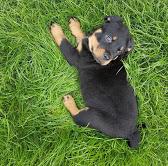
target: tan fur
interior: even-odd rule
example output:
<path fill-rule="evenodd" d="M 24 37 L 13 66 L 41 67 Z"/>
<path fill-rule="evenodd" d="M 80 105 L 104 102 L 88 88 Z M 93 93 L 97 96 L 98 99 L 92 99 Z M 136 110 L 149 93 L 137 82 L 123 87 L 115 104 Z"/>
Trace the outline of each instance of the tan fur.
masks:
<path fill-rule="evenodd" d="M 103 60 L 103 59 L 102 57 L 105 52 L 105 49 L 104 49 L 100 47 L 100 43 L 98 42 L 95 34 L 97 33 L 101 33 L 102 31 L 103 30 L 99 29 L 97 30 L 90 36 L 88 40 L 89 40 L 89 48 L 90 50 L 93 54 L 96 60 L 99 61 L 100 64 L 102 65 L 106 65 L 112 60 L 107 61 Z"/>
<path fill-rule="evenodd" d="M 65 106 L 71 114 L 73 116 L 77 115 L 79 113 L 79 109 L 78 109 L 74 100 L 72 96 L 70 95 L 66 95 L 65 97 L 64 95 L 64 99 L 63 102 Z"/>
<path fill-rule="evenodd" d="M 73 116 L 77 115 L 80 111 L 86 111 L 90 108 L 89 107 L 85 107 L 85 108 L 79 110 L 77 107 L 73 97 L 70 95 L 66 95 L 65 97 L 64 95 L 64 100 L 63 101 L 64 105 L 68 110 L 71 114 Z"/>
<path fill-rule="evenodd" d="M 82 42 L 81 40 L 78 44 L 77 48 L 75 48 L 79 51 L 77 52 L 81 52 L 82 48 Z"/>
<path fill-rule="evenodd" d="M 128 52 L 132 50 L 132 48 L 128 48 L 127 50 Z"/>
<path fill-rule="evenodd" d="M 102 57 L 103 53 L 104 55 L 105 49 L 101 48 L 99 42 L 98 42 L 95 34 L 97 33 L 101 33 L 103 31 L 100 29 L 96 30 L 89 38 L 89 49 L 93 52 L 96 57 L 96 58 L 100 58 L 101 55 Z"/>
<path fill-rule="evenodd" d="M 66 38 L 62 29 L 61 26 L 55 23 L 53 25 L 52 23 L 51 29 L 51 33 L 54 39 L 55 42 L 59 47 L 60 45 L 62 41 L 62 40 Z"/>
<path fill-rule="evenodd" d="M 81 28 L 80 23 L 77 19 L 73 18 L 71 18 L 69 22 L 69 27 L 71 31 L 71 32 L 75 37 L 78 44 L 77 49 L 79 52 L 82 50 L 82 39 L 83 39 L 85 35 L 82 31 Z"/>
<path fill-rule="evenodd" d="M 115 36 L 111 39 L 114 41 L 117 40 L 117 36 Z"/>
<path fill-rule="evenodd" d="M 69 22 L 69 27 L 72 33 L 75 37 L 77 41 L 78 44 L 81 40 L 82 40 L 85 35 L 82 31 L 80 26 L 80 22 L 76 19 L 75 18 L 71 18 Z"/>

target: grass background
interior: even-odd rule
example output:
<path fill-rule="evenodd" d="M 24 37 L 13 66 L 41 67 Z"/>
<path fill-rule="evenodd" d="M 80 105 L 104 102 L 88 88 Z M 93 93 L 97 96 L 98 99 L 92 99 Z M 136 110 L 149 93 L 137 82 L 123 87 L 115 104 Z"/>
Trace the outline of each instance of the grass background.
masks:
<path fill-rule="evenodd" d="M 96 165 L 100 166 L 109 165 L 127 165 L 132 166 L 139 165 L 143 166 L 152 165 L 168 165 L 168 79 L 168 0 L 108 0 L 89 0 L 83 1 L 73 0 L 29 0 L 0 0 L 0 82 L 0 147 L 0 165 L 18 165 L 22 166 L 27 165 L 64 165 L 85 166 Z M 113 139 L 107 137 L 91 129 L 83 128 L 78 128 L 74 123 L 62 104 L 62 96 L 69 93 L 73 95 L 79 107 L 83 107 L 84 103 L 80 93 L 77 72 L 74 68 L 70 67 L 64 59 L 52 40 L 48 27 L 49 23 L 54 20 L 62 26 L 66 34 L 72 43 L 75 41 L 68 30 L 67 21 L 68 16 L 75 16 L 79 18 L 84 31 L 89 31 L 94 27 L 102 23 L 104 15 L 119 15 L 129 27 L 135 42 L 135 48 L 133 52 L 125 62 L 129 79 L 135 89 L 138 96 L 139 110 L 139 123 L 146 122 L 147 128 L 141 131 L 142 140 L 140 146 L 137 150 L 132 150 L 128 148 L 126 141 Z"/>

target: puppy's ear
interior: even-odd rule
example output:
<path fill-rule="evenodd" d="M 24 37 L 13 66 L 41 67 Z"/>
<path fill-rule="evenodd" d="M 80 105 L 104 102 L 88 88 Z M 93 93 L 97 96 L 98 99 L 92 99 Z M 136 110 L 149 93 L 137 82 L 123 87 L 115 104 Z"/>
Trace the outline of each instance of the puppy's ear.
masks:
<path fill-rule="evenodd" d="M 117 16 L 106 16 L 105 15 L 104 20 L 106 23 L 115 22 L 122 22 L 122 21 L 121 17 Z"/>
<path fill-rule="evenodd" d="M 134 42 L 131 36 L 130 37 L 127 43 L 127 49 L 126 47 L 125 51 L 121 56 L 121 58 L 127 58 L 127 57 L 131 51 L 132 51 L 134 46 Z"/>
<path fill-rule="evenodd" d="M 133 37 L 130 37 L 127 45 L 127 50 L 128 52 L 132 51 L 134 46 L 134 42 L 132 38 Z"/>

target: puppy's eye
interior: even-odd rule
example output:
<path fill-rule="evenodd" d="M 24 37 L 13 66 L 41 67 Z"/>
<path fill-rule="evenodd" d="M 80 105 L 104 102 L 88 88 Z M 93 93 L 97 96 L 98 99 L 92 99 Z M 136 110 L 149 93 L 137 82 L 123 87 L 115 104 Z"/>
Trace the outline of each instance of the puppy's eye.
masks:
<path fill-rule="evenodd" d="M 111 43 L 112 41 L 112 37 L 108 35 L 105 35 L 105 40 L 107 43 Z"/>
<path fill-rule="evenodd" d="M 110 54 L 108 53 L 104 53 L 103 58 L 105 60 L 110 60 Z"/>

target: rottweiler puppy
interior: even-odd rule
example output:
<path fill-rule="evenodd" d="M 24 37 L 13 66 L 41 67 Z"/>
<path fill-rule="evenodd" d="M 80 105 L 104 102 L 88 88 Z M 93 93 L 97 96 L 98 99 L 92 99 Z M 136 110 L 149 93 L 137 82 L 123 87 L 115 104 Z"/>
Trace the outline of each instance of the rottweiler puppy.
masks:
<path fill-rule="evenodd" d="M 133 148 L 137 147 L 139 143 L 139 132 L 136 126 L 137 116 L 137 104 L 133 89 L 127 80 L 127 76 L 126 71 L 122 62 L 123 58 L 127 57 L 129 52 L 133 49 L 133 41 L 128 29 L 123 23 L 120 17 L 116 16 L 107 16 L 104 20 L 104 24 L 88 35 L 85 35 L 80 28 L 80 22 L 75 18 L 71 18 L 69 21 L 69 27 L 72 33 L 75 37 L 78 44 L 76 48 L 71 45 L 64 34 L 62 28 L 58 24 L 54 23 L 51 26 L 51 33 L 55 42 L 59 47 L 65 58 L 69 64 L 76 67 L 79 72 L 81 91 L 86 104 L 86 108 L 79 110 L 72 96 L 68 95 L 64 96 L 64 104 L 67 109 L 76 123 L 81 126 L 88 126 L 97 129 L 105 134 L 115 138 L 123 138 L 128 140 L 128 145 Z"/>

